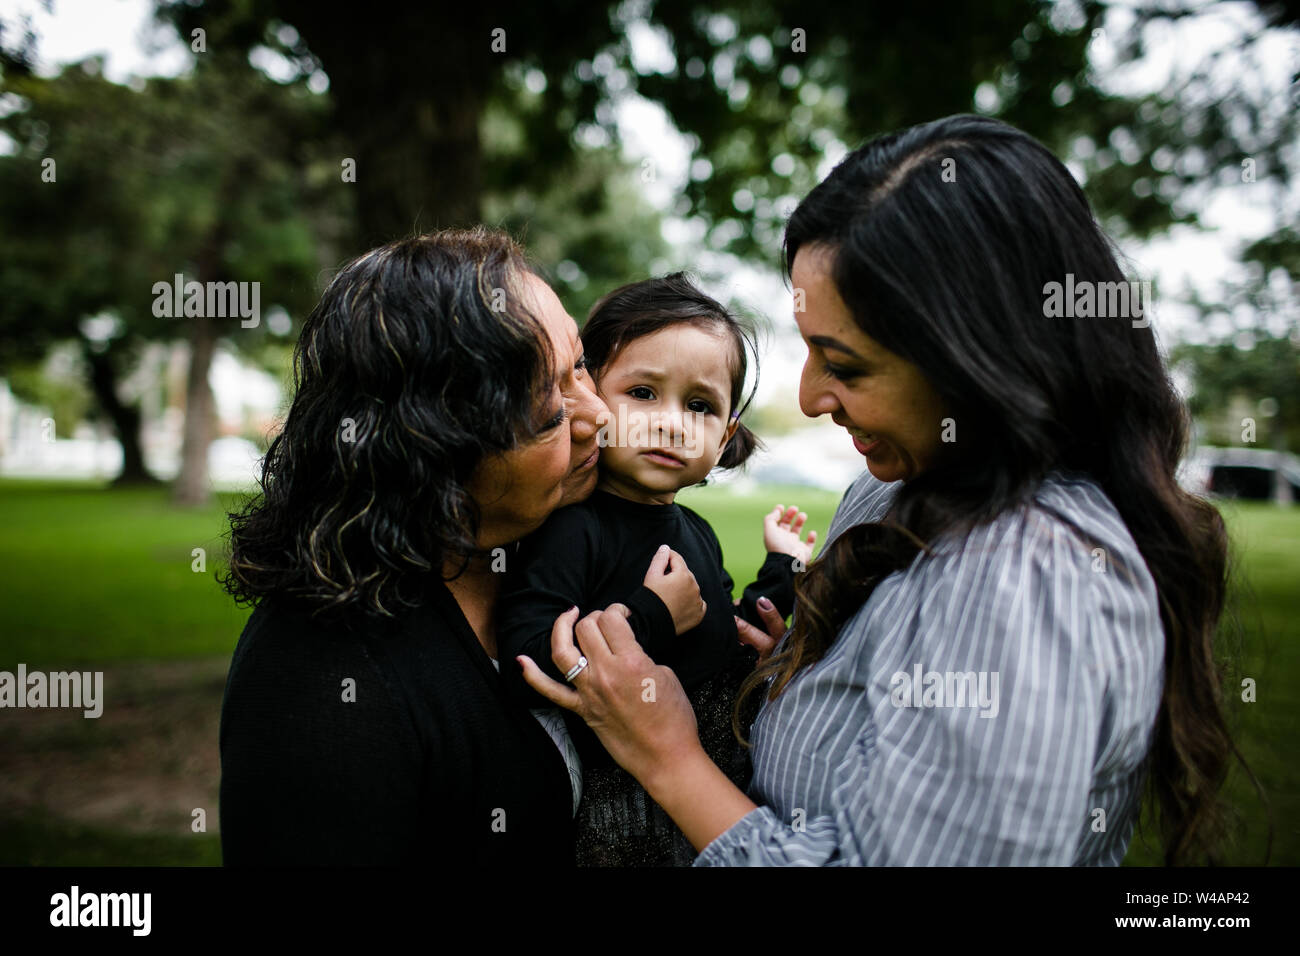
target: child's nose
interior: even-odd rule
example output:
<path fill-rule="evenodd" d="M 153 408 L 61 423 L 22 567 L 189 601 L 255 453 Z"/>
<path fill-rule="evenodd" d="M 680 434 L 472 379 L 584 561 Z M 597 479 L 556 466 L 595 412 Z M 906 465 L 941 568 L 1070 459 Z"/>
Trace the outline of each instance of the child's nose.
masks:
<path fill-rule="evenodd" d="M 682 409 L 674 403 L 666 403 L 660 412 L 659 418 L 660 430 L 671 437 L 682 434 L 684 429 L 684 417 Z"/>

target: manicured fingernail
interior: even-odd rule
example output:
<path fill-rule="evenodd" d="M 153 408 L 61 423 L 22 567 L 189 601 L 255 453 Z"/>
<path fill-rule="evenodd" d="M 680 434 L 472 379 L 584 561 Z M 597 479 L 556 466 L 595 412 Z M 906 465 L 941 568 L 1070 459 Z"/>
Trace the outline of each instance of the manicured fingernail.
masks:
<path fill-rule="evenodd" d="M 757 605 L 764 610 L 771 609 L 775 606 L 773 604 L 767 597 L 760 597 L 757 602 Z"/>

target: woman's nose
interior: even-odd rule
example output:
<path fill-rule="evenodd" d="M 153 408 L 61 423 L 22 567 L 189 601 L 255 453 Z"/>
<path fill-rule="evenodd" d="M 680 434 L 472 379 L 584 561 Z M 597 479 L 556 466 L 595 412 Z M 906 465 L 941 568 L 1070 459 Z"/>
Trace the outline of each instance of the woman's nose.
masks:
<path fill-rule="evenodd" d="M 815 418 L 825 414 L 831 414 L 839 408 L 839 402 L 830 390 L 817 384 L 815 377 L 809 370 L 810 360 L 805 362 L 801 375 L 798 394 L 800 408 L 804 415 L 810 418 Z"/>
<path fill-rule="evenodd" d="M 571 441 L 580 444 L 590 439 L 596 432 L 599 426 L 598 418 L 608 410 L 587 379 L 578 380 L 572 396 L 574 403 L 570 427 Z"/>

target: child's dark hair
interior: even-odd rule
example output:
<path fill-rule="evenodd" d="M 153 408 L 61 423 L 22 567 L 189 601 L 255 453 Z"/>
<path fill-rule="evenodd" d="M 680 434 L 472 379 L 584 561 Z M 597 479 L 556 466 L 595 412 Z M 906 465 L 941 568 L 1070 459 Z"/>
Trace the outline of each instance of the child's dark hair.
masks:
<path fill-rule="evenodd" d="M 677 324 L 689 324 L 711 332 L 722 326 L 735 344 L 730 361 L 732 418 L 739 419 L 752 401 L 754 390 L 741 402 L 748 365 L 747 350 L 754 353 L 755 389 L 758 375 L 757 348 L 753 328 L 694 285 L 683 271 L 664 276 L 629 283 L 606 294 L 594 304 L 581 331 L 583 348 L 593 376 L 598 382 L 603 370 L 633 341 Z M 717 467 L 728 469 L 739 467 L 764 445 L 742 421 L 721 453 Z"/>

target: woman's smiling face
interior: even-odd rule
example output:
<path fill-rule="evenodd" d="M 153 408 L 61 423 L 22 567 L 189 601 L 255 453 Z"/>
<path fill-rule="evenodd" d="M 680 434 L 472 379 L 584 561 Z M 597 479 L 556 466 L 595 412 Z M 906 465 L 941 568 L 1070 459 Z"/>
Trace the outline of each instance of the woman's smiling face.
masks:
<path fill-rule="evenodd" d="M 932 465 L 942 449 L 943 420 L 949 416 L 942 400 L 918 367 L 875 342 L 860 329 L 839 294 L 831 276 L 832 255 L 825 246 L 804 246 L 798 250 L 790 272 L 793 286 L 804 291 L 805 310 L 794 317 L 809 351 L 800 379 L 799 400 L 802 413 L 813 418 L 826 414 L 848 431 L 873 476 L 885 482 L 911 479 Z"/>

